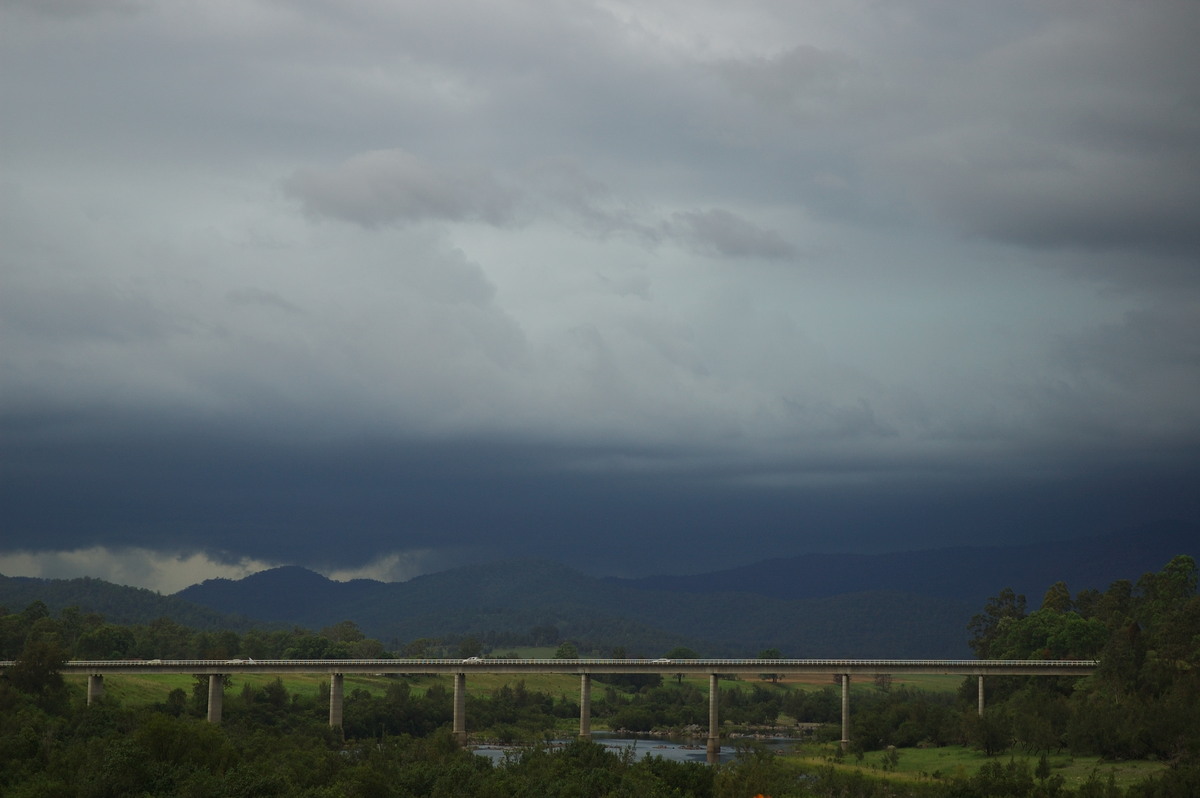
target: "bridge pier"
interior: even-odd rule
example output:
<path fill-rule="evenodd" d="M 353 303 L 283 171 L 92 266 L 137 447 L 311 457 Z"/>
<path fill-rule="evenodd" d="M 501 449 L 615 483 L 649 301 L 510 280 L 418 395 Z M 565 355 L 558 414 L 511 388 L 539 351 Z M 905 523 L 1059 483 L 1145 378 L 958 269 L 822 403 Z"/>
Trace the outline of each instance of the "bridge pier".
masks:
<path fill-rule="evenodd" d="M 465 702 L 466 696 L 465 673 L 460 672 L 455 674 L 454 685 L 453 712 L 453 736 L 460 746 L 465 746 L 467 739 L 465 720 Z"/>
<path fill-rule="evenodd" d="M 581 674 L 580 701 L 580 719 L 579 738 L 582 740 L 590 740 L 592 735 L 590 726 L 591 682 L 590 674 Z"/>
<path fill-rule="evenodd" d="M 341 728 L 343 724 L 344 690 L 344 673 L 334 673 L 331 677 L 330 689 L 329 718 L 329 727 L 334 728 Z"/>
<path fill-rule="evenodd" d="M 91 706 L 104 695 L 104 682 L 102 674 L 89 674 L 87 685 L 87 705 Z"/>
<path fill-rule="evenodd" d="M 207 722 L 214 724 L 220 724 L 221 720 L 224 689 L 224 674 L 211 674 L 209 678 L 207 712 Z"/>
<path fill-rule="evenodd" d="M 985 704 L 984 681 L 984 675 L 978 675 L 978 691 L 977 696 L 978 714 L 981 718 L 984 713 Z"/>
<path fill-rule="evenodd" d="M 842 734 L 840 743 L 843 751 L 848 750 L 850 742 L 850 704 L 849 697 L 850 673 L 844 673 L 840 675 L 841 681 L 841 708 Z"/>
<path fill-rule="evenodd" d="M 718 713 L 719 700 L 718 677 L 715 673 L 709 675 L 709 717 L 708 734 L 706 750 L 706 760 L 708 764 L 715 764 L 719 763 L 720 745 L 720 731 Z"/>

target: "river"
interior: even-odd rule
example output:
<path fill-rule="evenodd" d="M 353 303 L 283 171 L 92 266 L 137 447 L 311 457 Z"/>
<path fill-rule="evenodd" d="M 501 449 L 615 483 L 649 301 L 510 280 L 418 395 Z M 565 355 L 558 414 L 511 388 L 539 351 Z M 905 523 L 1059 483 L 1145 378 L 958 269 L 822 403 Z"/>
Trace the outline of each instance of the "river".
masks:
<path fill-rule="evenodd" d="M 630 749 L 638 758 L 657 756 L 673 761 L 706 763 L 706 740 L 702 738 L 619 737 L 597 732 L 593 734 L 593 741 L 617 753 Z M 521 751 L 521 746 L 484 745 L 472 748 L 476 754 L 488 757 L 494 761 L 501 761 L 506 754 Z M 754 741 L 770 750 L 785 751 L 791 750 L 798 741 L 786 738 L 770 738 Z M 736 750 L 734 745 L 724 744 L 720 751 L 720 762 L 727 762 L 733 759 Z M 559 746 L 567 744 L 569 740 L 554 740 L 549 744 Z"/>

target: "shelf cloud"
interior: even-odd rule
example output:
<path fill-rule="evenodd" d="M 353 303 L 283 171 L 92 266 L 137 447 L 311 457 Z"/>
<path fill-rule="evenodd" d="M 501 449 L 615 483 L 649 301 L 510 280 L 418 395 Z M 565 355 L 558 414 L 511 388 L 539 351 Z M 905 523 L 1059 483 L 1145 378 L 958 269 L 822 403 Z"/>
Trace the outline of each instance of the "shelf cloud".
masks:
<path fill-rule="evenodd" d="M 1095 535 L 1164 518 L 1200 518 L 1194 487 L 1200 462 L 1200 110 L 1200 10 L 1187 0 L 1069 0 L 1052 4 L 823 2 L 377 3 L 0 2 L 0 100 L 7 110 L 0 213 L 0 573 L 91 574 L 161 588 L 268 564 L 302 564 L 330 574 L 399 579 L 457 563 L 542 555 L 598 573 L 692 572 L 810 551 L 877 551 Z"/>

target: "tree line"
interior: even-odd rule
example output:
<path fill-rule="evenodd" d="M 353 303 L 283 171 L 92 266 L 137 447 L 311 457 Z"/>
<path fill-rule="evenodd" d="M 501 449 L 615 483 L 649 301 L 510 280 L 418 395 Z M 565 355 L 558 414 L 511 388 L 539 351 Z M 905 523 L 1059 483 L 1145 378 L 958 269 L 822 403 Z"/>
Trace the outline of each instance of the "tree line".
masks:
<path fill-rule="evenodd" d="M 1048 588 L 1038 609 L 1028 612 L 1025 597 L 1007 589 L 988 601 L 983 611 L 972 619 L 970 645 L 983 658 L 1007 659 L 1095 658 L 1100 664 L 1095 675 L 1087 679 L 990 679 L 989 708 L 975 730 L 976 743 L 992 753 L 1015 746 L 1034 752 L 1068 749 L 1116 759 L 1154 758 L 1171 762 L 1191 762 L 1200 748 L 1200 615 L 1196 563 L 1190 556 L 1178 556 L 1158 572 L 1113 583 L 1106 591 L 1084 590 L 1073 596 L 1061 581 Z"/>
<path fill-rule="evenodd" d="M 35 601 L 19 612 L 12 613 L 0 607 L 0 659 L 19 659 L 24 648 L 33 642 L 51 645 L 66 659 L 226 659 L 238 657 L 261 659 L 308 659 L 385 658 L 391 656 L 380 641 L 367 637 L 353 621 L 344 621 L 316 632 L 295 627 L 275 630 L 252 629 L 241 633 L 231 630 L 212 631 L 189 628 L 168 617 L 162 617 L 145 624 L 123 625 L 109 622 L 100 613 L 84 612 L 74 606 L 64 608 L 55 616 L 42 601 Z"/>

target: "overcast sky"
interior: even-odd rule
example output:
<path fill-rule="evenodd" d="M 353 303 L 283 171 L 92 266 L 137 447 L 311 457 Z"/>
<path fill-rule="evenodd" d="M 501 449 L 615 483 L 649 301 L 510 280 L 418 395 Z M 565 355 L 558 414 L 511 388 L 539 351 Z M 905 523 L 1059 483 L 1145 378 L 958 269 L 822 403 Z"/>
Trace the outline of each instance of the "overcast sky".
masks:
<path fill-rule="evenodd" d="M 1165 0 L 685 0 L 0 0 L 0 574 L 101 577 L 171 592 L 200 579 L 295 562 L 335 576 L 395 579 L 489 558 L 546 556 L 597 574 L 689 573 L 811 551 L 880 551 L 1096 535 L 1163 518 L 1200 518 L 1200 4 Z"/>

